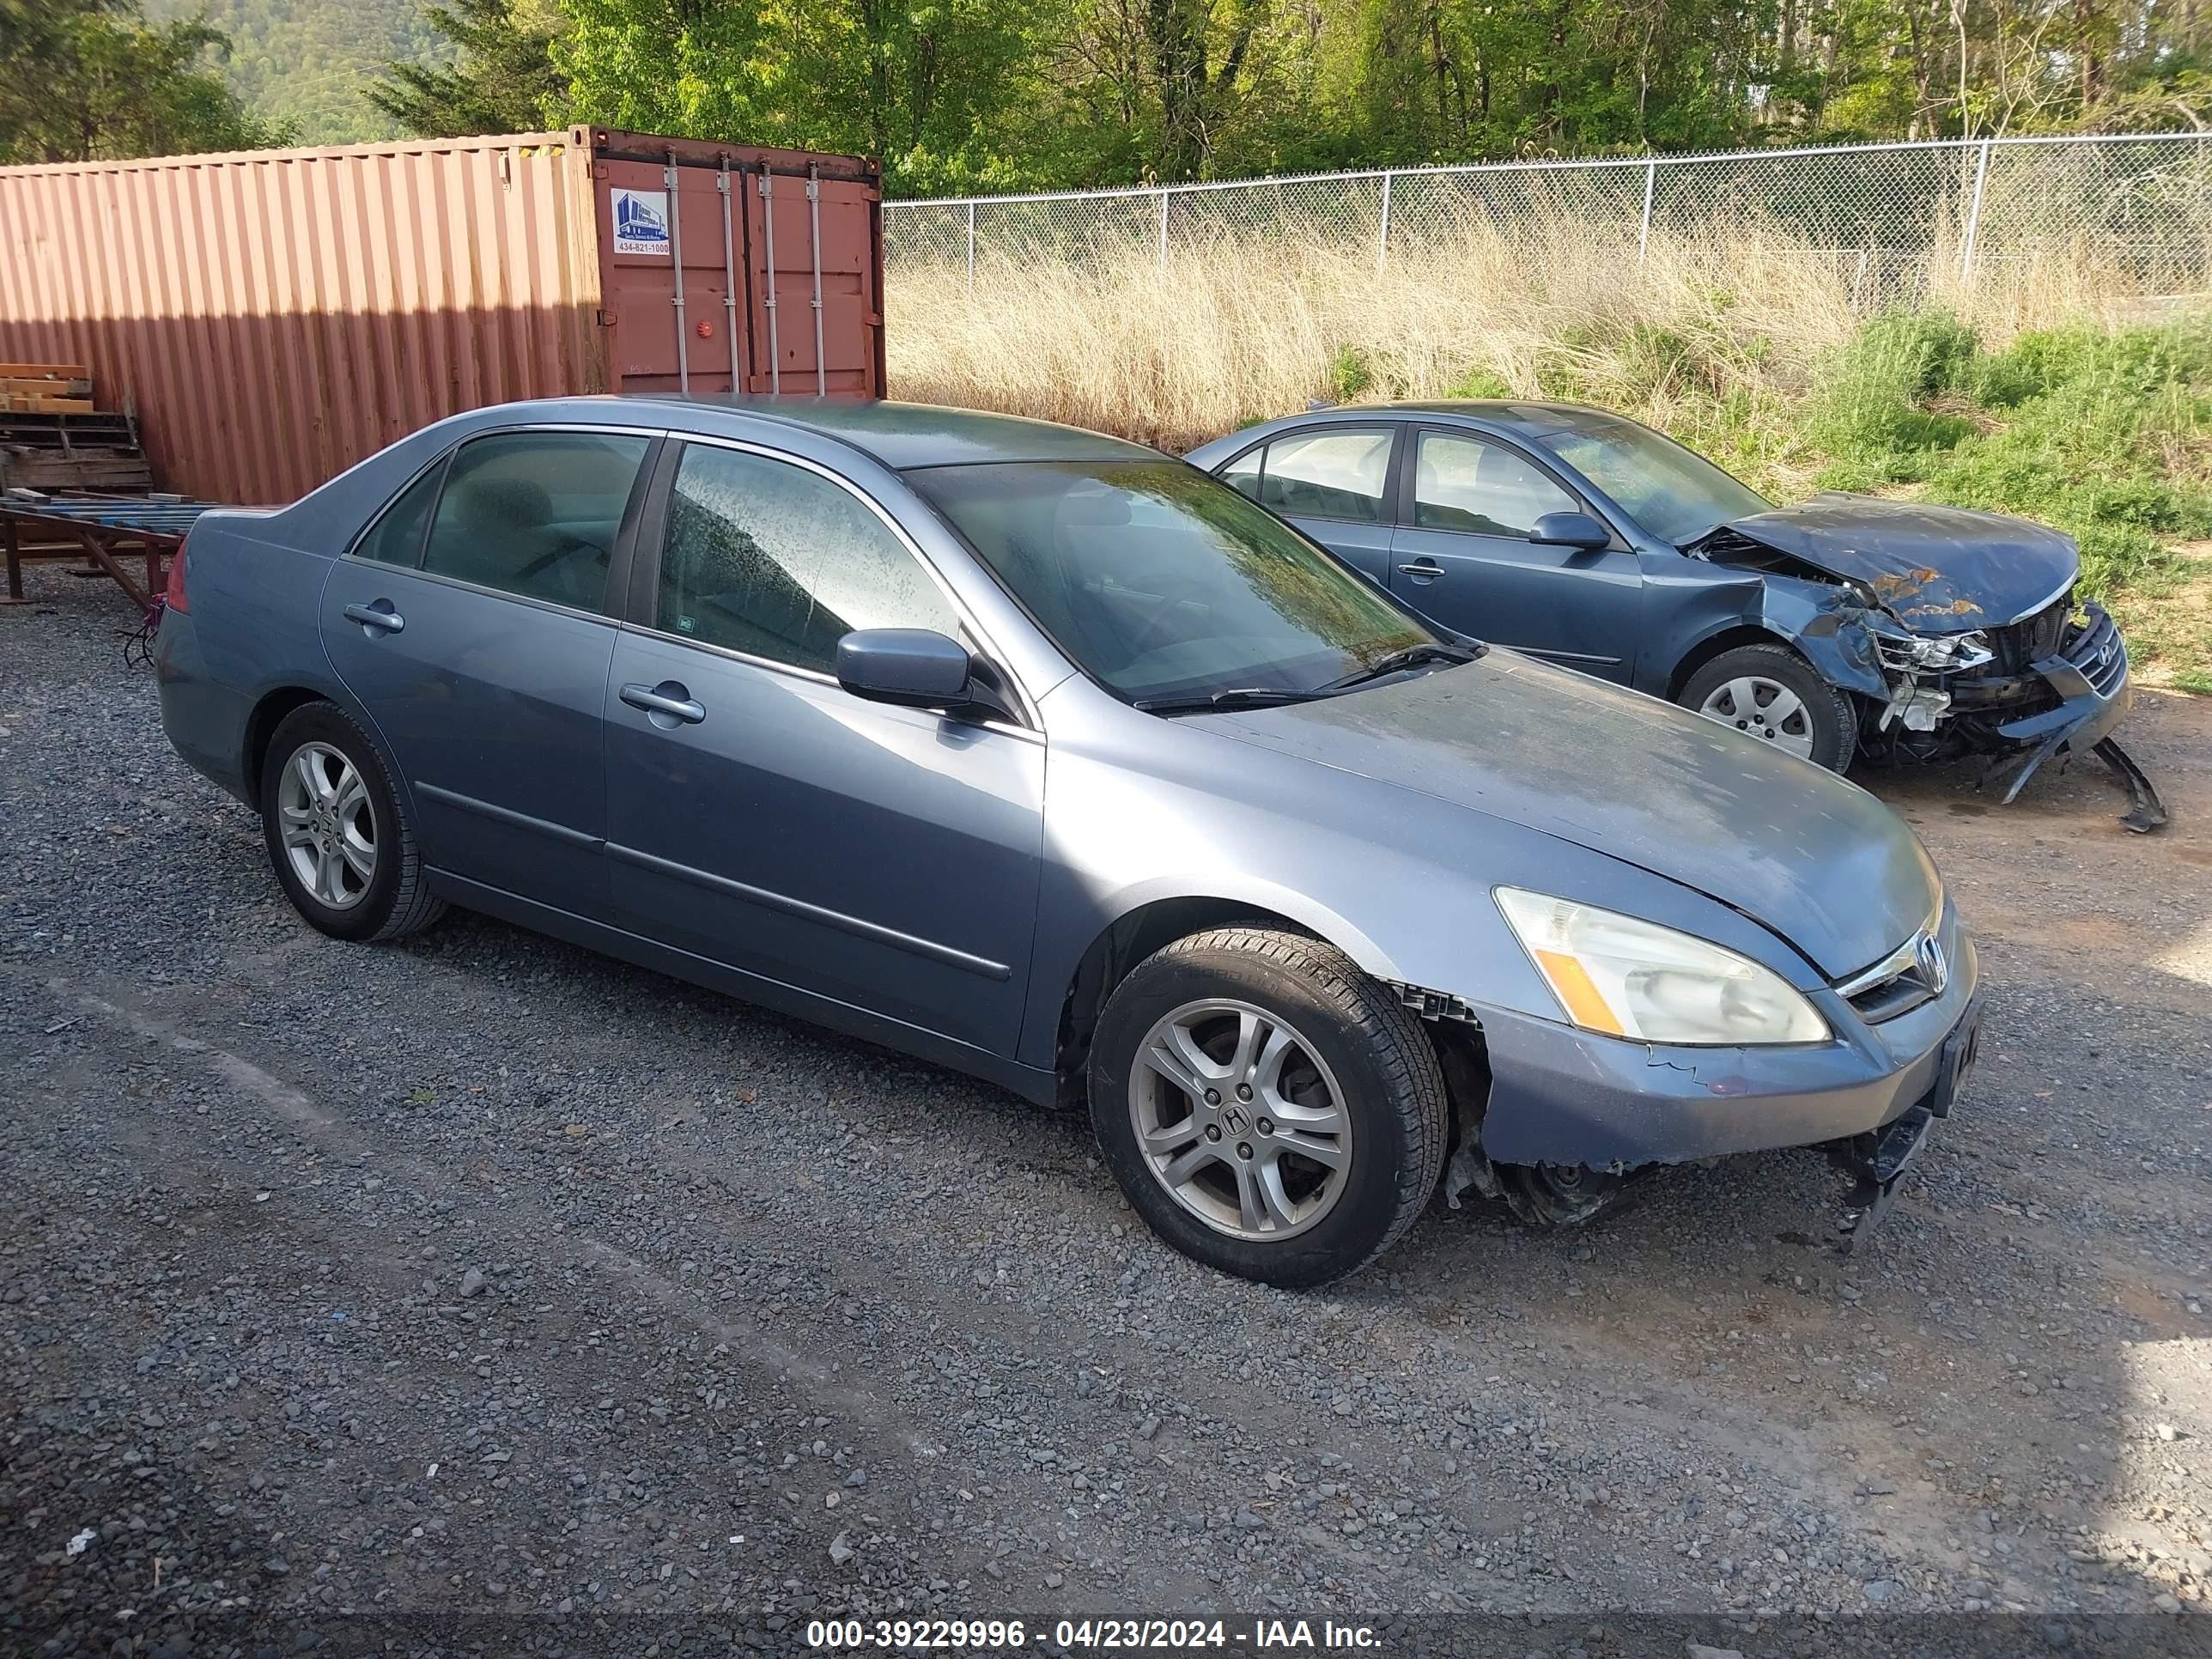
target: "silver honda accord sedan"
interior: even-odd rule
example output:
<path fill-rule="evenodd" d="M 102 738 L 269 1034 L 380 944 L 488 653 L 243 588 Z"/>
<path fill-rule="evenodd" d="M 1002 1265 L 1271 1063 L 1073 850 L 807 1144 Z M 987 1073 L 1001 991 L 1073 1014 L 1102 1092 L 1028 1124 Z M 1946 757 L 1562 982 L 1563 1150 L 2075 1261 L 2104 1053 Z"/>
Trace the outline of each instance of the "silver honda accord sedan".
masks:
<path fill-rule="evenodd" d="M 1863 1239 L 1975 1058 L 1976 951 L 1915 836 L 1857 787 L 1690 712 L 1439 629 L 1237 490 L 1155 451 L 1050 424 L 919 406 L 631 398 L 553 400 L 478 410 L 415 434 L 281 512 L 209 512 L 175 563 L 157 648 L 166 731 L 183 757 L 260 812 L 274 875 L 308 924 L 341 940 L 393 939 L 460 904 L 993 1080 L 1037 1102 L 1085 1106 L 1127 1198 L 1178 1249 L 1226 1272 L 1293 1287 L 1336 1279 L 1388 1249 L 1435 1195 L 1487 1194 L 1534 1225 L 1598 1215 L 1646 1168 L 1721 1154 L 1818 1144 L 1855 1180 L 1839 1213 Z"/>

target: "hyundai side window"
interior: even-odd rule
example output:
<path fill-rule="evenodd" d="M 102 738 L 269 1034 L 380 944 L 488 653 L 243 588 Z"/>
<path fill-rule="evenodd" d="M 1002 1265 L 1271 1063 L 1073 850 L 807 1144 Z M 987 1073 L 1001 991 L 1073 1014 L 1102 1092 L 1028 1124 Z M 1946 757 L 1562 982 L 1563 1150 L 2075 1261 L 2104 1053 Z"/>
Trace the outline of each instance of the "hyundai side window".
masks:
<path fill-rule="evenodd" d="M 1232 460 L 1218 475 L 1221 480 L 1249 499 L 1258 502 L 1261 498 L 1266 446 L 1258 446 Z"/>
<path fill-rule="evenodd" d="M 543 431 L 495 434 L 465 443 L 451 463 L 424 551 L 422 569 L 482 586 L 581 610 L 601 611 L 613 548 L 650 440 L 630 434 Z"/>
<path fill-rule="evenodd" d="M 1284 436 L 1267 445 L 1257 498 L 1261 504 L 1287 516 L 1381 522 L 1394 435 L 1388 429 L 1331 430 Z"/>
<path fill-rule="evenodd" d="M 682 454 L 669 502 L 656 608 L 656 626 L 664 631 L 801 669 L 833 673 L 837 641 L 848 631 L 872 628 L 916 628 L 957 636 L 959 620 L 931 574 L 870 507 L 848 489 L 805 468 L 742 451 L 693 445 Z"/>
<path fill-rule="evenodd" d="M 1415 472 L 1415 524 L 1421 528 L 1462 532 L 1522 540 L 1531 538 L 1537 520 L 1552 512 L 1581 512 L 1583 505 L 1533 462 L 1506 446 L 1461 435 L 1427 431 L 1420 434 Z"/>

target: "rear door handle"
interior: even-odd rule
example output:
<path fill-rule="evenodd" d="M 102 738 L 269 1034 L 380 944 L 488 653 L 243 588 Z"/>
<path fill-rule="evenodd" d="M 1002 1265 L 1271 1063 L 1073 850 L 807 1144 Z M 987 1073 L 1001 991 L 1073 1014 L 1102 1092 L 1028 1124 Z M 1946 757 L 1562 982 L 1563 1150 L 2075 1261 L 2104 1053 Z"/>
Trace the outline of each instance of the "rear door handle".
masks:
<path fill-rule="evenodd" d="M 618 695 L 624 703 L 647 713 L 655 726 L 672 731 L 679 724 L 696 725 L 707 718 L 704 706 L 690 697 L 687 689 L 681 682 L 665 680 L 653 687 L 636 683 L 621 685 Z"/>
<path fill-rule="evenodd" d="M 343 607 L 343 616 L 371 631 L 396 635 L 404 630 L 404 622 L 388 600 L 380 599 L 370 604 L 349 604 Z"/>
<path fill-rule="evenodd" d="M 1425 558 L 1415 562 L 1399 565 L 1397 568 L 1400 573 L 1418 578 L 1429 579 L 1438 577 L 1444 574 L 1443 568 L 1433 562 Z"/>

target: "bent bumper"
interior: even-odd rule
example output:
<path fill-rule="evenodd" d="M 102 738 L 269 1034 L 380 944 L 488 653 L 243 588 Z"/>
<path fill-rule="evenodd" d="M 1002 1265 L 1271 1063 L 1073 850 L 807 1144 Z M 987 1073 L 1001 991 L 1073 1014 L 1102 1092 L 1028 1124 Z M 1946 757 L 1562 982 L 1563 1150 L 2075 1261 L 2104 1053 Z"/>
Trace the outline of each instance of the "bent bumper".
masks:
<path fill-rule="evenodd" d="M 2085 753 L 2112 734 L 2132 702 L 2131 678 L 2124 642 L 2107 613 L 2093 605 L 2084 607 L 2090 621 L 2063 653 L 2034 663 L 2033 671 L 2060 699 L 2057 706 L 2004 722 L 1996 728 L 2002 739 L 2030 746 L 2027 760 L 2008 786 L 2005 799 L 2008 803 L 2043 761 L 2057 752 Z"/>
<path fill-rule="evenodd" d="M 1812 998 L 1838 1036 L 1820 1045 L 1726 1048 L 1671 1047 L 1622 1041 L 1510 1012 L 1480 1010 L 1492 1082 L 1479 1133 L 1481 1153 L 1494 1163 L 1577 1164 L 1616 1170 L 1713 1156 L 1844 1141 L 1879 1130 L 1917 1108 L 1947 1112 L 1956 1072 L 1947 1077 L 1947 1042 L 1967 1018 L 1978 986 L 1978 963 L 1972 937 L 1947 904 L 1942 933 L 1951 972 L 1941 994 L 1894 1018 L 1871 1025 L 1832 990 Z"/>

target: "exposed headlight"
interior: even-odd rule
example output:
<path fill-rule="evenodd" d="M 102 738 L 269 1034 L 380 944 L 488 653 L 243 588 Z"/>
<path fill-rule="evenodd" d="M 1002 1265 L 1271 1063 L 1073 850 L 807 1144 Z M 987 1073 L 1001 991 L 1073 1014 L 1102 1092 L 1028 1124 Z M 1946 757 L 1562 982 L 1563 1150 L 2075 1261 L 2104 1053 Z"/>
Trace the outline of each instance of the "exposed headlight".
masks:
<path fill-rule="evenodd" d="M 1897 670 L 1919 669 L 1937 672 L 1950 672 L 1979 666 L 1992 660 L 1995 654 L 1985 635 L 1978 630 L 1960 634 L 1928 636 L 1876 632 L 1876 647 L 1885 666 Z"/>
<path fill-rule="evenodd" d="M 1630 916 L 1527 890 L 1502 887 L 1494 890 L 1499 908 L 1574 1024 L 1585 1030 L 1656 1043 L 1729 1046 L 1823 1042 L 1832 1035 L 1825 1020 L 1798 992 L 1766 968 L 1710 942 Z"/>

